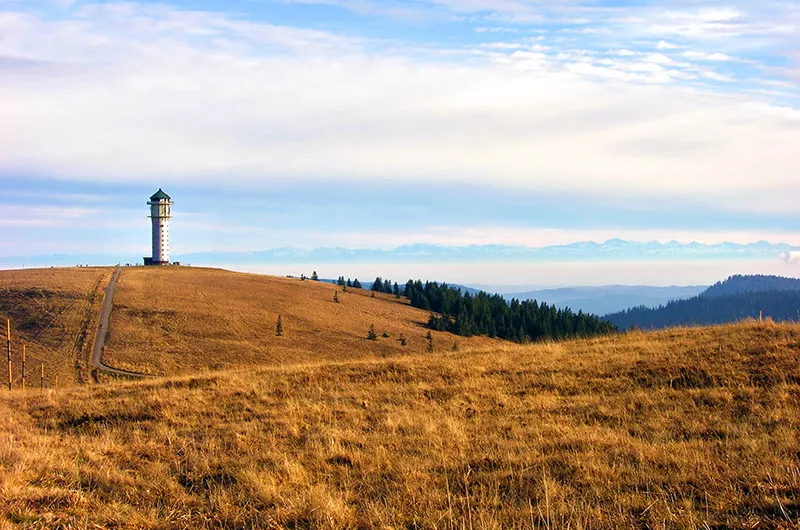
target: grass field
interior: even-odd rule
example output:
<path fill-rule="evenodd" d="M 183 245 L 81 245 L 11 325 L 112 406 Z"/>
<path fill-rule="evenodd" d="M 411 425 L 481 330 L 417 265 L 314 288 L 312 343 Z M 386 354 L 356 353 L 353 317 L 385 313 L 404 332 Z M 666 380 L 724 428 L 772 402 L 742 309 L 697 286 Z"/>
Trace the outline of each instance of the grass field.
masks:
<path fill-rule="evenodd" d="M 733 326 L 671 330 L 555 344 L 511 345 L 418 355 L 308 363 L 61 390 L 0 395 L 0 526 L 35 528 L 663 528 L 797 528 L 800 521 L 800 325 L 749 322 Z"/>
<path fill-rule="evenodd" d="M 6 319 L 10 319 L 14 343 L 13 360 L 14 386 L 21 384 L 21 342 L 26 344 L 27 356 L 26 377 L 28 385 L 40 386 L 40 364 L 45 363 L 46 373 L 45 384 L 49 387 L 53 385 L 57 376 L 60 386 L 90 382 L 90 372 L 88 362 L 103 298 L 103 290 L 111 275 L 111 268 L 59 268 L 0 271 L 0 315 L 3 330 L 2 337 L 3 358 L 5 359 L 5 335 Z M 5 383 L 5 365 L 3 371 Z"/>
<path fill-rule="evenodd" d="M 119 281 L 104 359 L 114 367 L 162 375 L 192 374 L 205 369 L 215 370 L 243 366 L 383 357 L 425 352 L 428 345 L 426 324 L 430 313 L 410 307 L 406 301 L 380 293 L 371 299 L 371 292 L 352 289 L 347 292 L 326 283 L 208 269 L 179 267 L 124 269 Z M 451 350 L 456 339 L 451 334 L 433 332 L 436 351 Z M 459 347 L 487 346 L 499 341 L 476 337 L 471 339 L 458 338 Z M 275 329 L 279 314 L 283 325 L 283 337 L 276 336 Z M 367 334 L 373 324 L 379 341 L 367 340 Z M 406 337 L 406 346 L 401 345 L 400 336 Z M 335 291 L 340 303 L 333 301 Z"/>

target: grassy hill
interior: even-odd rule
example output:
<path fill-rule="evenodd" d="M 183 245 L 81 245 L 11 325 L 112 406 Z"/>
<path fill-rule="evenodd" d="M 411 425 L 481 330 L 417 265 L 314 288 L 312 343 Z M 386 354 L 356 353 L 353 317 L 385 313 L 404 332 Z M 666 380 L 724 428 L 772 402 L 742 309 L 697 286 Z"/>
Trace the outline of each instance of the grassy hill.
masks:
<path fill-rule="evenodd" d="M 442 528 L 798 528 L 800 508 L 800 325 L 751 322 L 710 328 L 677 329 L 550 344 L 473 347 L 430 355 L 395 355 L 297 364 L 41 392 L 0 392 L 0 526 L 39 528 Z M 292 288 L 305 289 L 310 300 L 331 290 L 285 280 Z M 348 334 L 342 331 L 336 357 L 347 357 Z M 310 322 L 293 315 L 288 329 L 302 329 Z M 370 301 L 353 295 L 352 305 Z M 369 314 L 355 328 L 378 316 Z M 272 314 L 263 323 L 272 329 Z"/>
<path fill-rule="evenodd" d="M 40 383 L 40 367 L 43 362 L 46 367 L 46 386 L 53 386 L 57 377 L 60 386 L 88 382 L 90 378 L 88 360 L 103 298 L 103 290 L 111 276 L 112 268 L 63 268 L 57 269 L 0 270 L 0 322 L 3 328 L 2 347 L 5 351 L 5 333 L 6 319 L 10 319 L 14 341 L 13 364 L 14 384 L 19 386 L 21 371 L 21 343 L 25 342 L 27 349 L 27 383 L 38 387 Z"/>
<path fill-rule="evenodd" d="M 124 269 L 120 278 L 110 325 L 110 334 L 104 357 L 109 364 L 119 368 L 156 374 L 176 375 L 241 366 L 319 361 L 330 361 L 424 353 L 428 346 L 426 325 L 430 313 L 409 306 L 406 300 L 378 292 L 373 299 L 371 291 L 350 289 L 346 292 L 327 283 L 201 268 L 141 268 Z M 485 338 L 464 338 L 433 332 L 435 351 L 451 350 L 456 339 L 460 347 L 487 345 L 498 342 Z M 275 332 L 277 317 L 281 316 L 284 333 L 280 338 Z M 375 327 L 378 341 L 367 340 L 370 325 Z M 400 336 L 406 337 L 407 346 L 401 346 Z M 333 301 L 335 291 L 340 302 Z"/>
<path fill-rule="evenodd" d="M 258 365 L 393 356 L 427 352 L 426 323 L 430 313 L 410 307 L 405 300 L 379 293 L 371 299 L 371 292 L 353 289 L 346 291 L 326 283 L 200 268 L 174 267 L 124 267 L 115 297 L 104 360 L 115 367 L 158 375 L 186 375 L 208 370 Z M 111 276 L 112 268 L 57 268 L 0 271 L 0 319 L 11 318 L 14 342 L 14 363 L 15 385 L 19 385 L 20 363 L 19 345 L 24 341 L 28 349 L 28 384 L 39 385 L 39 366 L 46 363 L 46 386 L 52 386 L 58 376 L 60 386 L 90 382 L 88 361 L 105 287 Z M 486 338 L 464 338 L 433 332 L 434 351 L 449 351 L 457 340 L 459 347 L 471 347 L 498 343 Z M 278 314 L 282 319 L 284 334 L 277 338 L 275 330 Z M 367 340 L 369 327 L 374 324 L 378 341 Z M 406 346 L 401 345 L 400 336 L 406 337 Z M 333 300 L 336 291 L 339 303 Z"/>

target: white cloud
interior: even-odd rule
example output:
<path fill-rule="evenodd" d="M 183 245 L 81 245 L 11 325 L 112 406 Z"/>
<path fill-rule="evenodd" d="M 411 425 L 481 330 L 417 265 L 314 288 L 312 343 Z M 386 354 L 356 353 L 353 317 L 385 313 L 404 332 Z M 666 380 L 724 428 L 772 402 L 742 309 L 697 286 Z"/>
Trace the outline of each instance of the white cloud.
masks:
<path fill-rule="evenodd" d="M 724 62 L 737 61 L 736 58 L 726 54 L 720 53 L 712 53 L 693 50 L 686 50 L 681 55 L 689 59 L 695 60 L 717 62 Z"/>
<path fill-rule="evenodd" d="M 501 27 L 488 27 L 480 26 L 473 29 L 478 33 L 519 33 L 519 28 Z"/>
<path fill-rule="evenodd" d="M 0 170 L 73 179 L 135 181 L 146 179 L 247 183 L 256 187 L 294 179 L 405 180 L 416 186 L 433 180 L 616 195 L 710 196 L 721 205 L 758 209 L 795 208 L 780 198 L 800 193 L 800 112 L 789 108 L 751 104 L 749 97 L 664 86 L 685 74 L 668 69 L 661 53 L 639 61 L 604 63 L 579 50 L 559 57 L 544 50 L 499 53 L 494 62 L 468 63 L 387 51 L 374 43 L 323 32 L 248 22 L 218 14 L 126 5 L 85 5 L 77 18 L 60 21 L 13 13 L 0 16 L 0 56 L 24 59 L 24 65 L 3 66 L 0 90 Z"/>
<path fill-rule="evenodd" d="M 662 40 L 657 43 L 656 48 L 660 50 L 668 50 L 679 49 L 680 47 L 681 46 Z"/>
<path fill-rule="evenodd" d="M 669 64 L 674 64 L 674 60 L 665 55 L 657 53 L 653 53 L 648 55 L 646 59 L 647 61 L 652 63 L 664 65 Z"/>
<path fill-rule="evenodd" d="M 495 42 L 490 43 L 485 43 L 480 46 L 483 48 L 499 50 L 512 50 L 519 49 L 523 46 L 519 43 Z"/>
<path fill-rule="evenodd" d="M 0 227 L 16 227 L 37 226 L 41 227 L 54 226 L 61 226 L 79 223 L 93 217 L 97 218 L 103 211 L 99 209 L 80 207 L 34 206 L 4 205 L 0 212 Z"/>
<path fill-rule="evenodd" d="M 721 74 L 712 70 L 699 70 L 698 72 L 700 76 L 715 81 L 727 83 L 731 83 L 735 80 L 730 76 Z"/>
<path fill-rule="evenodd" d="M 785 263 L 789 263 L 794 264 L 800 263 L 800 252 L 794 251 L 790 251 L 781 254 L 781 258 Z"/>

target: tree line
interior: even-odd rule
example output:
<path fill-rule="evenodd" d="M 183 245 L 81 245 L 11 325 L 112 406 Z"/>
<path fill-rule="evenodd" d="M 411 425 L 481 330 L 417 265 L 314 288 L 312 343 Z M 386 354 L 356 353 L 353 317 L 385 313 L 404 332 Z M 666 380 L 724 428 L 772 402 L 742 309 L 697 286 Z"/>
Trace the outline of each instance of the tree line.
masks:
<path fill-rule="evenodd" d="M 485 335 L 520 342 L 595 336 L 617 332 L 617 328 L 612 324 L 594 315 L 583 314 L 580 310 L 577 314 L 568 309 L 561 309 L 535 301 L 520 301 L 516 299 L 507 302 L 501 295 L 482 292 L 473 295 L 443 283 L 408 280 L 401 293 L 408 298 L 412 306 L 432 312 L 428 324 L 429 328 L 440 331 L 446 331 L 462 336 Z"/>
<path fill-rule="evenodd" d="M 470 293 L 444 283 L 408 280 L 404 286 L 378 276 L 369 287 L 373 294 L 377 292 L 407 297 L 412 306 L 432 313 L 427 324 L 431 330 L 445 331 L 464 337 L 480 335 L 523 343 L 544 340 L 557 340 L 569 338 L 587 337 L 619 332 L 616 326 L 600 317 L 582 312 L 575 313 L 568 308 L 561 309 L 543 302 L 513 300 L 509 302 L 499 294 L 491 295 L 485 292 Z M 340 275 L 335 282 L 341 287 L 364 288 L 358 280 L 352 281 Z"/>

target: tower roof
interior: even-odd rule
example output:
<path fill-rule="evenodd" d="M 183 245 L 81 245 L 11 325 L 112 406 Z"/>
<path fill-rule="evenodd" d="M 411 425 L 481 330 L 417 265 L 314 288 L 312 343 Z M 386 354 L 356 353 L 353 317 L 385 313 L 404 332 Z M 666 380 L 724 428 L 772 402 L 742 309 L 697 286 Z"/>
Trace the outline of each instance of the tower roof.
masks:
<path fill-rule="evenodd" d="M 171 199 L 160 187 L 159 190 L 153 195 L 150 198 L 151 201 L 156 201 L 165 200 L 169 201 Z"/>

